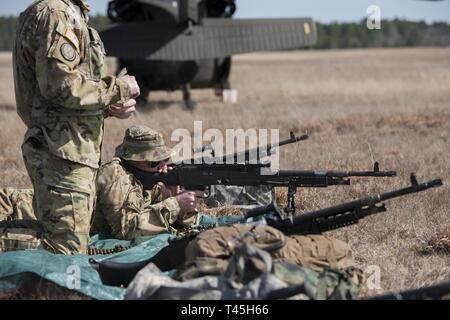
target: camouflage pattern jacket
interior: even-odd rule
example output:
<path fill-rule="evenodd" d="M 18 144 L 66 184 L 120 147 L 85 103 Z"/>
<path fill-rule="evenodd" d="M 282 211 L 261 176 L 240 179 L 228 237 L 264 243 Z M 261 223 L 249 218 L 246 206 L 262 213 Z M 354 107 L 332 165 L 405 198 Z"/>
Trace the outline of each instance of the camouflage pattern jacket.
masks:
<path fill-rule="evenodd" d="M 28 128 L 25 139 L 33 138 L 48 146 L 50 153 L 58 157 L 95 168 L 99 167 L 100 148 L 103 137 L 103 123 L 105 111 L 110 104 L 129 100 L 131 95 L 129 86 L 119 78 L 106 76 L 105 50 L 98 33 L 87 25 L 89 6 L 82 0 L 38 0 L 22 13 L 19 20 L 13 56 L 14 72 L 17 112 Z"/>
<path fill-rule="evenodd" d="M 156 235 L 166 231 L 175 232 L 173 225 L 175 224 L 188 227 L 195 224 L 197 215 L 195 214 L 183 215 L 177 200 L 173 197 L 163 199 L 160 187 L 156 186 L 151 190 L 145 190 L 140 182 L 122 166 L 120 158 L 114 158 L 112 161 L 102 166 L 97 179 L 97 202 L 93 227 L 92 231 L 119 239 L 131 240 L 140 236 Z"/>

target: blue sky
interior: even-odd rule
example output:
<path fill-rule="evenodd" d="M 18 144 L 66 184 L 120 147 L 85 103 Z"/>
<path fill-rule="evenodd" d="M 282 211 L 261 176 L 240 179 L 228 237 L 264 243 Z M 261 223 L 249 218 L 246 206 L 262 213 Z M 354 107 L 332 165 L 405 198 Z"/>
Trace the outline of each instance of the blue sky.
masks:
<path fill-rule="evenodd" d="M 381 9 L 382 19 L 388 19 L 396 17 L 412 20 L 424 20 L 428 22 L 439 21 L 445 21 L 450 23 L 450 1 L 443 1 L 431 2 L 412 0 L 299 0 L 237 0 L 238 10 L 236 17 L 245 18 L 288 17 L 311 16 L 316 20 L 322 22 L 339 21 L 353 21 L 358 20 L 366 16 L 366 10 L 369 5 L 378 5 Z M 33 0 L 0 0 L 0 15 L 17 15 Z M 88 0 L 92 7 L 95 13 L 105 13 L 108 0 Z"/>

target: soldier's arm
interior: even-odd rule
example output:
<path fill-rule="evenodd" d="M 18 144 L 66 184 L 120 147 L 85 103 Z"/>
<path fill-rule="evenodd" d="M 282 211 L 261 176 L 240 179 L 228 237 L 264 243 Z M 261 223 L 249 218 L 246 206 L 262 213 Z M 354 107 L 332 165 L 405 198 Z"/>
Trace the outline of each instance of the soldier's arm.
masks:
<path fill-rule="evenodd" d="M 106 229 L 110 229 L 111 234 L 114 238 L 123 239 L 129 239 L 131 234 L 137 229 L 137 217 L 142 206 L 142 195 L 139 200 L 137 191 L 132 185 L 128 178 L 118 166 L 110 166 L 101 170 L 97 178 L 97 208 L 94 221 L 100 224 L 106 224 L 106 226 L 96 224 L 95 229 L 99 230 Z"/>
<path fill-rule="evenodd" d="M 144 193 L 145 203 L 145 207 L 150 213 L 150 219 L 154 221 L 161 221 L 168 228 L 175 223 L 187 226 L 191 226 L 198 223 L 198 212 L 194 210 L 183 210 L 183 206 L 175 196 L 169 197 L 164 199 L 163 192 L 160 185 L 156 184 L 152 190 L 146 190 Z"/>
<path fill-rule="evenodd" d="M 80 43 L 77 48 L 76 39 L 73 38 L 74 34 L 69 25 L 63 13 L 50 10 L 42 12 L 37 29 L 38 49 L 36 55 L 36 73 L 40 91 L 43 96 L 57 105 L 72 109 L 93 110 L 105 110 L 111 103 L 124 102 L 131 98 L 131 91 L 127 83 L 116 77 L 109 77 L 99 80 L 91 79 L 79 70 L 81 58 Z"/>
<path fill-rule="evenodd" d="M 153 204 L 148 207 L 153 214 L 162 217 L 167 224 L 171 225 L 179 219 L 181 215 L 181 209 L 177 201 L 174 197 L 170 197 L 158 203 Z"/>
<path fill-rule="evenodd" d="M 159 186 L 155 186 L 151 192 L 147 192 L 145 198 L 145 209 L 149 211 L 151 216 L 151 220 L 155 221 L 159 221 L 163 223 L 167 227 L 176 222 L 180 218 L 182 213 L 180 205 L 175 197 L 170 197 L 163 200 L 161 196 L 159 196 L 160 192 Z"/>

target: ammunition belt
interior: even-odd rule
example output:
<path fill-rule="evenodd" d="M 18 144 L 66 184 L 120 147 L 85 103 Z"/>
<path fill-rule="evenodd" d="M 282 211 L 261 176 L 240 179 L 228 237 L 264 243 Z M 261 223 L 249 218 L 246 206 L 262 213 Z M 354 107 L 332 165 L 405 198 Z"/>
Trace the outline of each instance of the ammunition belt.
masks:
<path fill-rule="evenodd" d="M 114 248 L 110 249 L 102 249 L 94 247 L 88 247 L 87 251 L 87 255 L 91 255 L 89 256 L 96 255 L 108 255 L 126 251 L 127 249 L 128 251 L 131 247 L 132 246 L 127 246 L 125 247 L 120 245 L 116 245 Z"/>
<path fill-rule="evenodd" d="M 169 238 L 169 243 L 174 242 L 178 241 L 177 240 L 189 238 L 192 239 L 196 237 L 199 233 L 218 227 L 218 225 L 206 225 L 202 226 L 197 226 L 194 228 L 187 228 L 177 229 L 173 228 L 169 230 L 172 234 L 176 236 L 176 238 L 170 239 Z"/>

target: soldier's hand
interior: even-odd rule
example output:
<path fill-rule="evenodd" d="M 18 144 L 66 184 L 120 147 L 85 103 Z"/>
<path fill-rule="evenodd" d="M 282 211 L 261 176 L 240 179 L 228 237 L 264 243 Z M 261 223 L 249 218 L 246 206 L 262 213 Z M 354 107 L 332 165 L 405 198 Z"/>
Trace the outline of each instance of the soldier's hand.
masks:
<path fill-rule="evenodd" d="M 169 169 L 169 168 L 166 162 L 164 161 L 160 162 L 160 163 L 157 168 L 157 172 L 160 173 L 168 173 Z"/>
<path fill-rule="evenodd" d="M 172 195 L 173 196 L 174 196 L 178 195 L 181 191 L 180 186 L 168 186 L 167 188 L 169 189 Z"/>
<path fill-rule="evenodd" d="M 180 193 L 176 196 L 175 197 L 177 200 L 183 213 L 188 213 L 193 212 L 195 211 L 199 201 L 199 197 L 203 193 L 199 191 L 185 191 Z"/>
<path fill-rule="evenodd" d="M 180 187 L 178 186 L 167 186 L 163 183 L 162 182 L 158 182 L 157 184 L 160 188 L 163 199 L 166 199 L 170 197 L 173 197 L 179 194 L 180 192 Z"/>
<path fill-rule="evenodd" d="M 133 76 L 127 75 L 123 75 L 125 76 L 120 77 L 120 79 L 126 82 L 130 88 L 131 92 L 132 98 L 135 98 L 139 96 L 140 94 L 140 89 L 135 77 Z"/>
<path fill-rule="evenodd" d="M 126 102 L 123 104 L 119 104 L 111 105 L 108 109 L 108 111 L 110 115 L 119 119 L 126 119 L 130 117 L 136 110 L 135 108 L 136 104 L 136 102 L 134 99 L 130 99 L 130 100 Z"/>

